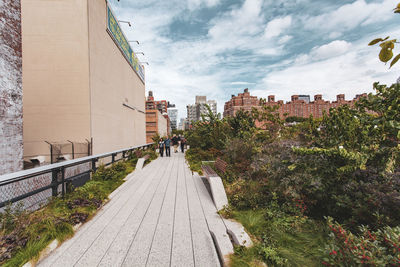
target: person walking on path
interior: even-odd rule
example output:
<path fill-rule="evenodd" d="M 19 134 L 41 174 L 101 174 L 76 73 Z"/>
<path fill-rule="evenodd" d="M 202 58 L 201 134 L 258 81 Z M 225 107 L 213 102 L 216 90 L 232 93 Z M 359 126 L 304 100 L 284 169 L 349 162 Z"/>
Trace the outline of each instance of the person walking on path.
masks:
<path fill-rule="evenodd" d="M 161 157 L 163 157 L 164 151 L 164 142 L 163 138 L 160 138 L 160 140 L 158 144 L 159 146 L 159 152 Z"/>
<path fill-rule="evenodd" d="M 172 143 L 174 147 L 174 153 L 177 153 L 178 151 L 179 136 L 178 138 L 175 134 L 172 139 Z"/>
<path fill-rule="evenodd" d="M 186 140 L 182 135 L 180 143 L 181 151 L 183 154 L 184 152 L 186 142 Z"/>
<path fill-rule="evenodd" d="M 171 140 L 168 135 L 165 141 L 164 141 L 166 156 L 169 157 L 170 157 L 170 152 Z"/>

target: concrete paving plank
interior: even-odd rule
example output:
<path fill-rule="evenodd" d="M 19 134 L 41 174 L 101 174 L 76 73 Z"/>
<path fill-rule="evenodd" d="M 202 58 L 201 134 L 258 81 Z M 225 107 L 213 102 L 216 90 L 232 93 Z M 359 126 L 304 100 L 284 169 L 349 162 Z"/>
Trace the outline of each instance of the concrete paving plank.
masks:
<path fill-rule="evenodd" d="M 223 243 L 227 240 L 231 246 L 223 221 L 216 212 L 216 209 L 200 177 L 192 175 L 185 163 L 184 155 L 180 153 L 173 153 L 170 158 L 159 158 L 152 162 L 141 170 L 137 170 L 128 176 L 125 183 L 114 192 L 110 200 L 98 213 L 92 220 L 84 224 L 71 239 L 65 242 L 38 266 L 186 266 L 220 266 L 216 250 L 211 235 L 215 236 L 222 249 L 223 256 L 229 251 L 229 246 Z"/>
<path fill-rule="evenodd" d="M 159 170 L 157 167 L 155 174 L 154 172 L 156 178 L 152 179 L 148 176 L 146 180 L 147 187 L 140 187 L 133 195 L 128 192 L 125 193 L 133 196 L 113 219 L 112 221 L 96 239 L 93 243 L 75 265 L 76 266 L 92 266 L 97 265 L 110 246 L 112 242 L 117 235 L 123 227 L 127 227 L 126 224 L 128 218 L 132 213 L 136 211 L 135 209 L 138 205 L 138 204 L 142 199 L 144 194 L 147 194 L 150 187 L 154 186 L 159 183 L 157 177 Z M 159 164 L 159 169 L 161 166 Z"/>
<path fill-rule="evenodd" d="M 220 266 L 220 262 L 215 248 L 213 242 L 210 232 L 208 228 L 206 220 L 202 211 L 202 208 L 199 197 L 197 193 L 192 174 L 189 169 L 185 165 L 185 177 L 189 207 L 190 219 L 192 231 L 192 236 L 194 252 L 194 258 L 195 266 Z"/>
<path fill-rule="evenodd" d="M 160 184 L 158 187 L 139 228 L 132 243 L 131 242 L 129 250 L 122 265 L 123 266 L 145 266 L 149 253 L 155 232 L 159 219 L 163 203 L 166 195 L 166 191 L 171 179 L 171 172 L 176 166 L 177 160 L 175 157 L 169 160 L 172 161 L 172 165 L 170 164 L 166 165 L 162 175 L 159 179 L 161 180 Z"/>
<path fill-rule="evenodd" d="M 146 179 L 148 174 L 155 171 L 159 163 L 155 162 L 153 163 L 154 168 L 150 168 L 143 172 L 141 176 L 137 176 L 135 179 L 131 179 L 122 185 L 120 185 L 125 187 L 119 191 L 121 192 L 108 202 L 98 213 L 93 219 L 83 225 L 71 239 L 65 242 L 56 250 L 39 264 L 39 266 L 53 266 L 65 261 L 66 264 L 74 264 L 74 262 L 80 258 L 82 252 L 84 252 L 88 247 L 96 236 L 113 218 L 116 214 L 133 195 L 130 192 L 146 186 L 150 180 Z"/>
<path fill-rule="evenodd" d="M 177 168 L 173 168 L 170 172 L 171 176 L 171 179 L 168 185 L 166 195 L 163 204 L 158 223 L 154 234 L 153 241 L 150 252 L 148 258 L 146 266 L 155 266 L 153 267 L 169 266 L 170 262 L 171 251 L 171 247 L 173 228 L 175 205 L 176 192 L 177 182 Z"/>
<path fill-rule="evenodd" d="M 197 190 L 197 192 L 201 201 L 204 214 L 207 221 L 208 227 L 215 241 L 219 255 L 224 264 L 225 265 L 229 266 L 229 255 L 234 253 L 233 246 L 231 242 L 224 223 L 223 220 L 217 212 L 216 208 L 200 176 L 196 174 L 192 176 Z"/>
<path fill-rule="evenodd" d="M 184 169 L 183 166 L 184 162 L 183 159 L 178 167 L 178 176 L 175 209 L 174 225 L 171 256 L 171 266 L 194 266 L 194 258 L 192 242 L 192 237 L 187 198 L 187 195 L 185 181 Z"/>
<path fill-rule="evenodd" d="M 171 167 L 172 162 L 169 162 L 159 158 L 157 161 L 160 161 L 162 168 L 158 169 L 153 179 L 156 183 L 150 186 L 147 190 L 143 195 L 134 212 L 132 212 L 126 222 L 124 227 L 122 228 L 114 239 L 106 252 L 103 257 L 102 257 L 98 266 L 121 266 L 124 261 L 131 244 L 135 238 L 135 236 L 142 222 L 148 208 L 154 196 L 159 185 L 163 178 L 160 172 L 164 167 L 166 168 Z"/>

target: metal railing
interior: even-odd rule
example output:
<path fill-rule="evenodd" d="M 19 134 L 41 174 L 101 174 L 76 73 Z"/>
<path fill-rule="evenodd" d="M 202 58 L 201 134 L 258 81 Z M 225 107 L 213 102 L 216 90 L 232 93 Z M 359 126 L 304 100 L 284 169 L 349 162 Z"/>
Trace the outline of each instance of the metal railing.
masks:
<path fill-rule="evenodd" d="M 78 180 L 78 185 L 83 185 L 86 181 L 90 179 L 90 174 L 96 171 L 99 160 L 106 166 L 125 159 L 136 150 L 145 150 L 154 144 L 152 143 L 142 145 L 115 151 L 76 159 L 53 164 L 8 174 L 0 176 L 0 211 L 7 205 L 11 203 L 15 204 L 21 201 L 24 209 L 29 209 L 34 210 L 38 208 L 52 197 L 63 196 L 66 194 L 66 187 L 67 183 L 72 183 Z"/>

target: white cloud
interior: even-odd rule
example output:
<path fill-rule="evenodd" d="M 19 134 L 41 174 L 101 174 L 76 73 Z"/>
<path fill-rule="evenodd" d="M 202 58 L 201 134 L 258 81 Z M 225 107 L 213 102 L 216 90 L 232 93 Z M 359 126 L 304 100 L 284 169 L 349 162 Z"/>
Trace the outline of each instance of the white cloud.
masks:
<path fill-rule="evenodd" d="M 351 48 L 351 44 L 343 40 L 336 40 L 328 44 L 317 47 L 314 47 L 311 52 L 312 57 L 316 59 L 317 60 L 325 59 L 338 56 L 346 52 Z"/>
<path fill-rule="evenodd" d="M 371 92 L 373 82 L 379 81 L 382 83 L 390 84 L 395 82 L 399 73 L 394 70 L 390 70 L 378 60 L 378 55 L 379 49 L 366 46 L 370 38 L 365 38 L 353 44 L 342 41 L 335 41 L 323 46 L 312 49 L 309 54 L 302 54 L 284 67 L 266 74 L 262 82 L 252 93 L 261 97 L 265 97 L 270 94 L 275 94 L 280 99 L 289 100 L 291 95 L 296 94 L 308 94 L 312 95 L 321 93 L 327 99 L 334 100 L 336 95 L 340 93 L 345 93 L 347 99 L 353 98 L 357 94 L 365 92 Z M 400 35 L 400 30 L 393 35 Z M 319 60 L 315 60 L 317 55 L 320 56 Z"/>
<path fill-rule="evenodd" d="M 187 3 L 189 10 L 192 10 L 197 9 L 204 6 L 208 7 L 208 8 L 217 6 L 221 1 L 219 0 L 188 0 Z"/>
<path fill-rule="evenodd" d="M 287 35 L 282 36 L 279 40 L 278 43 L 279 44 L 281 44 L 279 45 L 285 44 L 291 40 L 292 40 L 293 36 Z"/>
<path fill-rule="evenodd" d="M 229 84 L 234 85 L 250 85 L 255 83 L 249 82 L 238 81 L 236 82 L 232 82 Z"/>
<path fill-rule="evenodd" d="M 287 17 L 278 18 L 271 20 L 267 25 L 265 29 L 265 34 L 264 32 L 265 37 L 269 39 L 270 38 L 276 37 L 282 34 L 285 30 L 291 26 L 292 22 L 292 17 L 290 16 L 285 16 Z"/>
<path fill-rule="evenodd" d="M 360 25 L 366 25 L 378 22 L 386 21 L 393 18 L 393 13 L 389 12 L 395 7 L 396 4 L 394 0 L 383 0 L 381 3 L 375 2 L 368 3 L 364 0 L 358 0 L 354 2 L 342 6 L 337 9 L 331 11 L 317 16 L 307 17 L 304 21 L 305 27 L 309 29 L 327 30 L 336 32 L 339 31 L 346 31 L 351 30 Z"/>
<path fill-rule="evenodd" d="M 267 0 L 246 0 L 240 5 L 234 5 L 228 10 L 219 12 L 217 16 L 201 26 L 207 29 L 208 33 L 177 41 L 170 28 L 172 22 L 186 18 L 189 22 L 195 19 L 192 15 L 196 9 L 218 6 L 222 1 L 218 0 L 190 0 L 186 1 L 176 0 L 164 1 L 151 0 L 135 3 L 128 1 L 115 2 L 119 18 L 133 21 L 133 27 L 122 26 L 130 40 L 140 40 L 141 45 L 132 44 L 134 50 L 145 51 L 146 57 L 139 55 L 140 59 L 150 62 L 150 66 L 146 66 L 146 91 L 153 89 L 156 99 L 166 99 L 176 104 L 179 110 L 179 117 L 186 117 L 186 105 L 194 102 L 195 95 L 207 95 L 208 98 L 217 100 L 219 113 L 223 110 L 223 105 L 234 91 L 227 92 L 226 86 L 234 90 L 238 87 L 255 87 L 255 93 L 264 96 L 272 93 L 285 98 L 294 93 L 327 93 L 327 97 L 338 92 L 345 92 L 349 98 L 352 93 L 360 93 L 371 87 L 372 81 L 382 80 L 389 81 L 396 75 L 390 71 L 377 61 L 378 48 L 367 47 L 370 37 L 357 44 L 346 43 L 346 30 L 364 23 L 372 23 L 371 5 L 381 14 L 389 15 L 394 4 L 386 0 L 378 6 L 360 0 L 356 1 L 360 6 L 368 8 L 361 12 L 362 19 L 356 17 L 360 15 L 355 11 L 356 5 L 346 5 L 343 9 L 339 8 L 319 16 L 299 19 L 295 14 L 279 17 L 268 17 L 263 7 L 268 8 Z M 306 28 L 318 31 L 322 29 L 330 39 L 342 38 L 314 48 L 309 51 L 299 51 L 300 55 L 285 60 L 286 47 L 298 35 L 290 31 L 292 27 L 299 26 L 303 22 L 307 22 Z M 295 2 L 280 0 L 280 4 L 285 6 Z M 264 78 L 260 84 L 256 84 L 258 78 L 254 78 L 254 74 Z M 261 65 L 260 61 L 268 59 L 268 64 Z M 342 26 L 341 16 L 346 17 Z M 294 40 L 301 45 L 302 40 Z M 295 0 L 303 3 L 307 0 Z"/>
<path fill-rule="evenodd" d="M 328 37 L 330 38 L 328 39 L 335 39 L 341 36 L 343 34 L 341 32 L 333 31 L 335 32 L 331 32 Z"/>

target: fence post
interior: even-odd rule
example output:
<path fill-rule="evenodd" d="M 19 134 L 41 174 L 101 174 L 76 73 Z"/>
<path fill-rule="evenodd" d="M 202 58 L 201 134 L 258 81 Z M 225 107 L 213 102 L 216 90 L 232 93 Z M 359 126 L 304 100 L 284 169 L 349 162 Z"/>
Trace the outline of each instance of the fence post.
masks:
<path fill-rule="evenodd" d="M 65 194 L 65 167 L 61 167 L 61 173 L 62 189 L 62 198 L 64 198 Z"/>
<path fill-rule="evenodd" d="M 125 159 L 125 157 L 126 151 L 123 151 L 122 154 L 123 159 Z"/>
<path fill-rule="evenodd" d="M 60 170 L 61 169 L 53 169 L 52 172 L 52 184 L 51 182 L 52 188 L 52 195 L 53 197 L 57 197 L 58 195 L 57 188 L 58 190 L 58 177 Z"/>
<path fill-rule="evenodd" d="M 96 161 L 97 163 L 98 159 L 92 159 L 92 171 L 95 172 L 96 172 L 97 167 L 96 169 Z"/>
<path fill-rule="evenodd" d="M 53 147 L 51 143 L 47 141 L 43 141 L 50 145 L 50 155 L 51 159 L 50 160 L 51 164 L 53 164 Z"/>
<path fill-rule="evenodd" d="M 67 141 L 71 143 L 72 147 L 72 158 L 75 159 L 74 154 L 74 143 L 72 141 L 68 140 Z"/>
<path fill-rule="evenodd" d="M 116 162 L 115 161 L 115 155 L 117 154 L 113 153 L 112 156 L 112 163 Z"/>
<path fill-rule="evenodd" d="M 90 150 L 90 141 L 86 139 L 84 140 L 86 140 L 88 144 L 87 145 L 87 156 L 90 156 L 91 155 Z"/>

